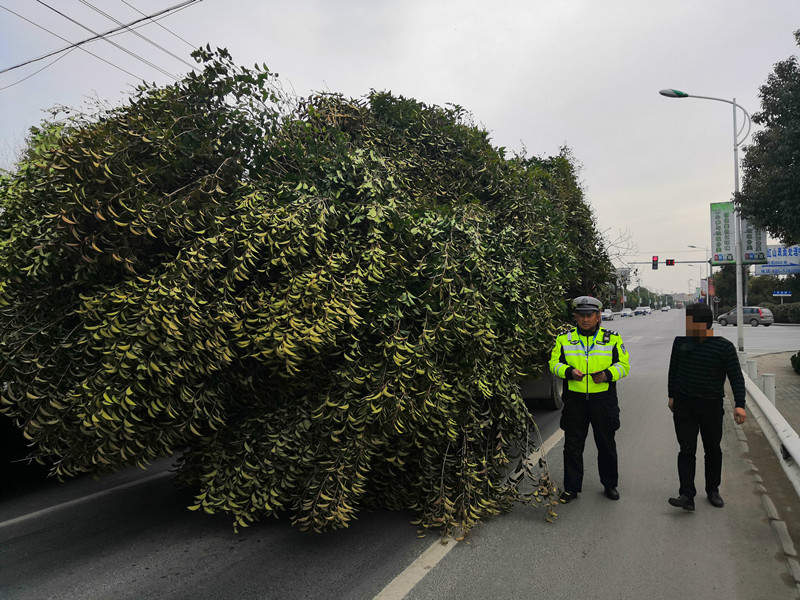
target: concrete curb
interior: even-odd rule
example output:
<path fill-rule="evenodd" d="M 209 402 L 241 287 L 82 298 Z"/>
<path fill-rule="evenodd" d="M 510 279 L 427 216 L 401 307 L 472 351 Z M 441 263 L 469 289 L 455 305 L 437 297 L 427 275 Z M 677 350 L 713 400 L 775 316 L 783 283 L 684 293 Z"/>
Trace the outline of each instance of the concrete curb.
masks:
<path fill-rule="evenodd" d="M 763 479 L 758 472 L 758 468 L 748 459 L 752 474 L 754 483 L 757 490 L 761 495 L 762 503 L 767 518 L 776 536 L 776 540 L 785 558 L 788 573 L 794 582 L 797 595 L 800 599 L 800 564 L 797 559 L 797 552 L 794 544 L 785 522 L 781 519 L 778 511 L 769 495 Z M 746 454 L 749 450 L 746 434 L 740 425 L 734 425 L 741 451 Z M 732 410 L 729 404 L 725 410 Z"/>

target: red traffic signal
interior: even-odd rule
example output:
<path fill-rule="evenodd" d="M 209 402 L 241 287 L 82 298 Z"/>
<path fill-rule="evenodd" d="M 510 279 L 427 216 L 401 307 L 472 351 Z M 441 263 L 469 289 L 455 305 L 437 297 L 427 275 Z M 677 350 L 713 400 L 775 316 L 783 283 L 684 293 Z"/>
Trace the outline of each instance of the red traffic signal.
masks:
<path fill-rule="evenodd" d="M 652 268 L 653 270 L 657 270 L 658 268 L 658 256 L 653 256 L 652 259 Z"/>

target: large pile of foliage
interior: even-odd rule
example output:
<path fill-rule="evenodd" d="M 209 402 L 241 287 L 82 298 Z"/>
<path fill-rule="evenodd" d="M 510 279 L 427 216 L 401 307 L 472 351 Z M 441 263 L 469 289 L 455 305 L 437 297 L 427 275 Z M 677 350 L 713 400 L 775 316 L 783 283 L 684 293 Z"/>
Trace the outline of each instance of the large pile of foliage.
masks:
<path fill-rule="evenodd" d="M 459 107 L 441 108 L 379 92 L 357 100 L 326 94 L 302 100 L 286 97 L 267 67 L 236 68 L 225 51 L 198 53 L 204 69 L 167 88 L 141 87 L 124 106 L 47 122 L 34 130 L 17 169 L 0 179 L 0 373 L 3 412 L 16 420 L 33 443 L 33 456 L 51 463 L 54 474 L 101 473 L 180 452 L 179 476 L 198 490 L 195 509 L 228 513 L 242 526 L 266 515 L 288 514 L 297 527 L 319 531 L 346 526 L 362 507 L 412 509 L 425 527 L 468 529 L 482 518 L 509 508 L 521 492 L 508 477 L 510 455 L 527 443 L 531 421 L 518 392 L 518 381 L 537 372 L 562 316 L 564 293 L 590 292 L 609 278 L 609 265 L 568 152 L 547 159 L 505 156 Z"/>

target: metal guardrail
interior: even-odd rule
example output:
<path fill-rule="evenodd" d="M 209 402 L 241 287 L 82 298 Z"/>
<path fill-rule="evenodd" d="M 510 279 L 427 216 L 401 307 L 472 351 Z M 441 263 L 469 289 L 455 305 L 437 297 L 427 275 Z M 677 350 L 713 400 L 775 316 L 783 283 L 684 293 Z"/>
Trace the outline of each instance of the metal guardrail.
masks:
<path fill-rule="evenodd" d="M 748 408 L 755 418 L 773 449 L 783 469 L 799 497 L 800 495 L 800 437 L 789 424 L 757 384 L 745 372 L 744 376 L 748 400 Z"/>

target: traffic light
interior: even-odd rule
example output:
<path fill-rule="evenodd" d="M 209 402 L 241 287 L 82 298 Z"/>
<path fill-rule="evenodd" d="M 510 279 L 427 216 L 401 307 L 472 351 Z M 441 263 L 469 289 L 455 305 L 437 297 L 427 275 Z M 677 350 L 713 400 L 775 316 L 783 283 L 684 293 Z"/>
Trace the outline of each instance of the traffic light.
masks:
<path fill-rule="evenodd" d="M 658 256 L 653 256 L 652 259 L 652 268 L 653 270 L 657 270 L 658 268 Z"/>
<path fill-rule="evenodd" d="M 675 264 L 675 260 L 673 259 L 666 259 L 666 266 L 674 266 Z"/>

